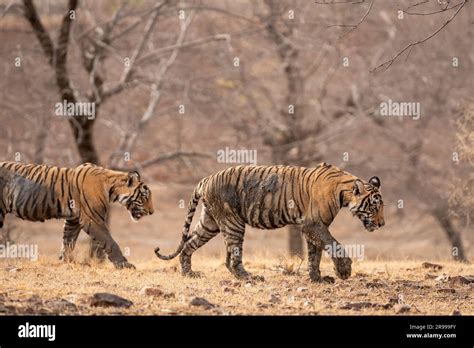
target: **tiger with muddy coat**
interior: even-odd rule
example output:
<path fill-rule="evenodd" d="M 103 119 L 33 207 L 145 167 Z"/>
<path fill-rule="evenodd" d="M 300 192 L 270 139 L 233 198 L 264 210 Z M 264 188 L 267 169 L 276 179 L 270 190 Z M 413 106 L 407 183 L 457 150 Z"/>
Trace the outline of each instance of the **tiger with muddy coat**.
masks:
<path fill-rule="evenodd" d="M 242 261 L 242 250 L 246 225 L 261 229 L 273 229 L 291 225 L 299 225 L 306 240 L 308 252 L 309 275 L 312 282 L 320 282 L 331 277 L 322 277 L 319 268 L 323 249 L 329 245 L 343 246 L 331 235 L 328 228 L 341 208 L 346 207 L 362 222 L 366 230 L 373 231 L 384 225 L 383 204 L 380 188 L 381 183 L 378 177 L 371 177 L 367 182 L 332 165 L 322 163 L 316 167 L 310 168 L 287 166 L 238 166 L 229 168 L 204 178 L 196 187 L 189 204 L 180 244 L 176 252 L 170 255 L 162 255 L 159 248 L 155 249 L 156 256 L 164 260 L 169 260 L 179 255 L 183 275 L 195 277 L 200 275 L 191 269 L 191 257 L 194 252 L 219 233 L 223 234 L 226 247 L 226 267 L 237 279 L 248 279 L 263 280 L 261 276 L 253 276 L 244 269 Z M 337 276 L 342 279 L 347 279 L 351 274 L 351 259 L 345 255 L 341 257 L 331 255 Z M 203 202 L 202 215 L 193 232 L 189 233 L 191 223 L 200 198 Z"/>

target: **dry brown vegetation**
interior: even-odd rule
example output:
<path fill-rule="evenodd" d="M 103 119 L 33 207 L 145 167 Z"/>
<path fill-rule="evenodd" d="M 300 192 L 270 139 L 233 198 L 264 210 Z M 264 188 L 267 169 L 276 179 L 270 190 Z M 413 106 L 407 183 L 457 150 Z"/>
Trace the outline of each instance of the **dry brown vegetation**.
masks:
<path fill-rule="evenodd" d="M 474 278 L 474 266 L 450 262 L 439 262 L 443 269 L 437 270 L 423 267 L 421 262 L 409 261 L 365 261 L 355 263 L 353 277 L 344 281 L 337 279 L 334 284 L 314 284 L 309 281 L 305 267 L 298 258 L 282 260 L 274 258 L 252 257 L 245 263 L 249 271 L 265 276 L 265 282 L 252 284 L 234 280 L 225 267 L 221 259 L 196 257 L 195 268 L 203 272 L 203 278 L 197 279 L 184 278 L 177 272 L 178 262 L 165 263 L 156 261 L 140 262 L 136 271 L 117 271 L 109 265 L 63 264 L 50 258 L 41 258 L 39 262 L 21 261 L 1 263 L 2 285 L 0 297 L 0 312 L 4 314 L 43 314 L 88 315 L 114 314 L 129 315 L 293 315 L 359 315 L 363 314 L 378 315 L 427 315 L 474 314 Z M 115 294 L 133 302 L 129 308 L 91 306 L 91 299 L 94 294 L 104 292 Z M 322 272 L 327 275 L 334 275 L 331 262 L 325 259 L 322 264 Z M 473 282 L 464 284 L 462 279 L 469 279 Z M 455 278 L 460 275 L 466 278 Z"/>

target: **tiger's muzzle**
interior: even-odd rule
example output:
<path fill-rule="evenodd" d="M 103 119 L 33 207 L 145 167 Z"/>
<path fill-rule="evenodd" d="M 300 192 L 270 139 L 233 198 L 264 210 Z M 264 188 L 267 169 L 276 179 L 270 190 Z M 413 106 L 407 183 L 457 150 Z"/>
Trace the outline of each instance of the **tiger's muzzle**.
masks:
<path fill-rule="evenodd" d="M 363 224 L 365 229 L 369 232 L 372 232 L 384 226 L 385 224 L 384 220 L 377 221 L 371 220 L 373 219 L 363 217 L 359 217 Z"/>
<path fill-rule="evenodd" d="M 148 210 L 140 208 L 133 208 L 133 206 L 130 210 L 130 214 L 132 218 L 136 221 L 140 220 L 143 216 L 149 215 L 153 215 L 154 211 L 155 210 Z"/>

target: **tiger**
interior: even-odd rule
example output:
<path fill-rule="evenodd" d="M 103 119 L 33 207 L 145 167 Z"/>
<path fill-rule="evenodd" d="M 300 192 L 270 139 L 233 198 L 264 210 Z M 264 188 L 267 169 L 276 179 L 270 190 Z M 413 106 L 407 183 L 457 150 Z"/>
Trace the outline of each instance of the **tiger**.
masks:
<path fill-rule="evenodd" d="M 132 219 L 138 221 L 144 216 L 154 214 L 151 189 L 141 181 L 140 175 L 137 171 L 125 172 L 109 170 L 90 163 L 82 164 L 74 168 L 63 168 L 51 166 L 10 162 L 0 162 L 0 229 L 4 224 L 6 214 L 12 214 L 23 220 L 44 222 L 49 219 L 65 219 L 60 260 L 67 262 L 72 261 L 72 254 L 80 231 L 84 230 L 99 247 L 103 249 L 116 268 L 136 268 L 123 255 L 119 246 L 112 237 L 106 222 L 110 203 L 118 202 L 128 210 Z"/>
<path fill-rule="evenodd" d="M 337 246 L 339 250 L 345 250 L 342 246 L 331 234 L 328 228 L 341 208 L 346 207 L 360 220 L 367 231 L 371 232 L 384 226 L 383 203 L 380 187 L 381 183 L 379 177 L 373 176 L 367 182 L 335 166 L 324 162 L 312 168 L 279 165 L 271 166 L 243 165 L 231 167 L 204 178 L 198 183 L 189 202 L 181 240 L 177 249 L 172 255 L 161 255 L 159 246 L 155 250 L 156 257 L 165 260 L 171 260 L 179 255 L 182 275 L 192 277 L 200 277 L 202 273 L 193 271 L 191 265 L 192 254 L 220 232 L 223 236 L 226 247 L 226 268 L 238 279 L 264 281 L 263 277 L 247 272 L 242 263 L 242 251 L 246 224 L 261 229 L 275 229 L 290 225 L 300 225 L 307 245 L 309 277 L 312 282 L 324 282 L 335 281 L 331 276 L 321 277 L 320 264 L 323 249 L 330 245 Z M 331 254 L 336 274 L 340 279 L 347 279 L 351 274 L 351 260 L 345 252 L 343 256 Z M 200 198 L 204 202 L 200 219 L 191 234 L 189 232 L 192 220 Z"/>

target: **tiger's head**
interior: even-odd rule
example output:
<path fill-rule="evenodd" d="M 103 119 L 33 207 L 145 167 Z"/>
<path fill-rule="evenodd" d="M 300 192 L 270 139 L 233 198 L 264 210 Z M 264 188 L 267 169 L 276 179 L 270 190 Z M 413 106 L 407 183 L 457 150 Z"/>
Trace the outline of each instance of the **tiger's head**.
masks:
<path fill-rule="evenodd" d="M 367 231 L 371 232 L 385 225 L 383 210 L 383 203 L 382 196 L 379 190 L 381 185 L 379 177 L 374 176 L 369 179 L 368 183 L 364 183 L 361 179 L 355 179 L 352 190 L 352 197 L 348 207 L 352 214 L 360 219 Z"/>
<path fill-rule="evenodd" d="M 116 189 L 116 192 L 119 202 L 127 208 L 133 221 L 137 221 L 146 215 L 152 215 L 154 211 L 152 200 L 152 193 L 148 186 L 143 183 L 138 172 L 134 171 L 128 173 L 125 181 L 125 185 L 120 185 L 120 187 Z"/>

